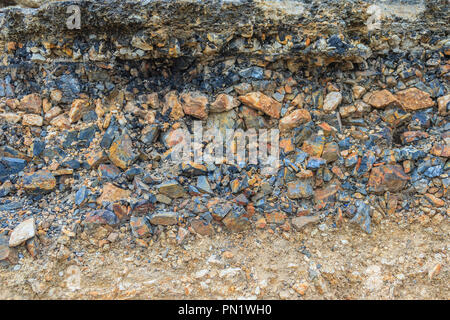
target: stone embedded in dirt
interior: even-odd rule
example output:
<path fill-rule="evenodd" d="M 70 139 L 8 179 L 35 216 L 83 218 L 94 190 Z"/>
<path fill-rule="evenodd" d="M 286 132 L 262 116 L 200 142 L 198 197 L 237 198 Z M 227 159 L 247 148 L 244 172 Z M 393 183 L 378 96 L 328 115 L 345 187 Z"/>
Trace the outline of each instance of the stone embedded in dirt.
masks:
<path fill-rule="evenodd" d="M 438 144 L 436 143 L 432 148 L 430 151 L 430 153 L 436 156 L 449 158 L 450 156 L 450 144 Z"/>
<path fill-rule="evenodd" d="M 281 110 L 281 103 L 270 97 L 260 92 L 252 92 L 238 97 L 241 102 L 246 105 L 257 110 L 261 111 L 266 114 L 273 118 L 279 119 Z"/>
<path fill-rule="evenodd" d="M 106 183 L 103 187 L 103 188 L 101 196 L 97 198 L 96 202 L 100 205 L 106 202 L 112 203 L 118 201 L 123 200 L 127 200 L 129 199 L 131 195 L 131 191 L 120 188 L 111 183 Z"/>
<path fill-rule="evenodd" d="M 383 109 L 389 106 L 398 104 L 398 102 L 395 96 L 389 91 L 385 89 L 381 90 L 368 93 L 364 96 L 363 101 L 368 104 L 378 109 Z"/>
<path fill-rule="evenodd" d="M 401 166 L 397 165 L 384 165 L 372 168 L 369 179 L 368 184 L 369 190 L 376 193 L 389 191 L 392 192 L 397 192 L 403 189 L 410 178 L 405 174 Z"/>
<path fill-rule="evenodd" d="M 153 233 L 153 229 L 149 222 L 147 217 L 138 217 L 134 216 L 130 218 L 130 222 L 131 230 L 133 234 L 136 238 L 145 238 L 151 236 Z"/>
<path fill-rule="evenodd" d="M 339 190 L 340 190 L 340 186 L 337 184 L 332 183 L 327 186 L 323 188 L 314 190 L 314 201 L 316 205 L 316 208 L 320 209 L 324 208 L 327 204 L 332 204 L 336 201 L 336 197 Z"/>
<path fill-rule="evenodd" d="M 114 140 L 109 149 L 109 157 L 112 162 L 118 167 L 125 170 L 135 161 L 138 156 L 135 152 L 133 148 L 133 144 L 131 139 L 128 134 L 124 134 Z"/>
<path fill-rule="evenodd" d="M 236 98 L 230 95 L 226 94 L 219 94 L 216 98 L 216 99 L 210 106 L 210 112 L 216 112 L 218 113 L 228 111 L 239 106 L 240 105 L 240 101 Z"/>
<path fill-rule="evenodd" d="M 11 247 L 15 247 L 23 243 L 27 240 L 35 236 L 36 232 L 35 222 L 34 218 L 30 218 L 22 222 L 16 227 L 14 229 L 11 234 L 9 241 L 9 246 Z"/>
<path fill-rule="evenodd" d="M 175 180 L 171 180 L 164 182 L 156 186 L 160 193 L 161 193 L 168 196 L 173 199 L 182 197 L 186 196 L 186 192 L 184 188 Z"/>
<path fill-rule="evenodd" d="M 359 99 L 366 91 L 367 90 L 363 87 L 357 85 L 352 88 L 352 92 L 355 99 Z"/>
<path fill-rule="evenodd" d="M 307 225 L 309 224 L 313 224 L 319 222 L 320 219 L 318 215 L 314 215 L 316 216 L 304 216 L 296 217 L 292 218 L 291 222 L 294 228 L 299 231 Z"/>
<path fill-rule="evenodd" d="M 70 123 L 73 123 L 78 122 L 86 111 L 89 106 L 89 101 L 82 99 L 75 99 L 72 103 L 70 110 L 68 115 Z"/>
<path fill-rule="evenodd" d="M 184 112 L 177 93 L 176 91 L 170 91 L 165 95 L 164 99 L 164 103 L 162 111 L 163 115 L 170 111 L 169 118 L 175 121 L 180 119 L 184 116 Z"/>
<path fill-rule="evenodd" d="M 87 153 L 85 157 L 88 164 L 91 168 L 96 169 L 100 164 L 105 162 L 108 161 L 108 158 L 106 154 L 103 150 L 97 149 L 95 150 L 93 150 Z"/>
<path fill-rule="evenodd" d="M 61 114 L 57 116 L 50 121 L 50 124 L 55 127 L 62 130 L 63 129 L 70 129 L 71 127 L 70 121 L 67 115 L 63 114 Z"/>
<path fill-rule="evenodd" d="M 416 88 L 408 88 L 410 89 L 403 90 L 396 93 L 395 96 L 397 100 L 400 104 L 403 109 L 407 111 L 414 111 L 429 108 L 435 105 L 435 103 L 427 92 L 422 91 Z"/>
<path fill-rule="evenodd" d="M 190 93 L 185 93 L 180 96 L 181 101 L 184 113 L 184 114 L 189 115 L 202 120 L 205 120 L 208 116 L 207 106 L 208 102 L 208 98 L 204 95 L 198 92 L 192 92 Z"/>
<path fill-rule="evenodd" d="M 351 220 L 351 222 L 354 222 L 360 225 L 361 228 L 366 232 L 370 234 L 371 232 L 371 211 L 372 211 L 370 206 L 364 202 L 360 200 L 357 200 L 355 204 L 356 204 L 357 210 L 354 216 Z"/>
<path fill-rule="evenodd" d="M 279 127 L 281 132 L 285 132 L 290 130 L 300 125 L 308 122 L 311 121 L 311 116 L 309 112 L 305 109 L 296 109 L 286 116 L 281 119 L 280 118 Z"/>
<path fill-rule="evenodd" d="M 334 161 L 338 160 L 339 156 L 339 147 L 337 143 L 335 142 L 329 142 L 324 145 L 324 147 L 321 157 L 327 161 L 327 163 L 335 162 Z"/>
<path fill-rule="evenodd" d="M 438 107 L 438 111 L 440 115 L 445 116 L 450 113 L 450 94 L 447 94 L 447 95 L 440 97 L 437 99 Z"/>
<path fill-rule="evenodd" d="M 25 190 L 30 193 L 43 193 L 52 191 L 56 186 L 56 180 L 54 175 L 48 171 L 44 170 L 40 170 L 33 173 L 26 173 L 23 178 L 23 186 Z"/>
<path fill-rule="evenodd" d="M 88 214 L 83 221 L 84 226 L 85 225 L 91 226 L 102 225 L 107 225 L 114 226 L 118 224 L 119 220 L 116 215 L 112 211 L 103 209 L 99 209 L 88 213 Z"/>
<path fill-rule="evenodd" d="M 249 228 L 250 227 L 250 223 L 249 219 L 245 216 L 246 212 L 245 211 L 242 207 L 235 207 L 221 220 L 224 225 L 226 226 L 227 230 L 234 232 L 240 232 L 245 230 Z"/>
<path fill-rule="evenodd" d="M 16 249 L 9 246 L 9 242 L 6 236 L 0 235 L 0 262 L 4 262 L 5 261 L 9 263 L 10 264 L 17 264 L 18 260 L 19 260 L 18 253 Z"/>
<path fill-rule="evenodd" d="M 298 199 L 309 198 L 313 196 L 314 194 L 313 187 L 310 181 L 306 180 L 298 180 L 296 181 L 287 183 L 287 196 L 291 199 Z"/>
<path fill-rule="evenodd" d="M 323 152 L 325 141 L 325 137 L 320 135 L 313 135 L 307 139 L 303 144 L 301 148 L 301 150 L 307 153 L 308 154 L 312 157 L 321 157 L 321 156 Z"/>
<path fill-rule="evenodd" d="M 22 119 L 22 115 L 11 112 L 0 113 L 0 119 L 2 119 L 9 123 L 11 123 L 15 124 L 19 122 Z"/>
<path fill-rule="evenodd" d="M 42 111 L 42 100 L 39 95 L 39 94 L 35 93 L 24 96 L 21 100 L 18 106 L 19 110 L 35 114 L 40 115 Z"/>
<path fill-rule="evenodd" d="M 34 126 L 41 127 L 43 124 L 43 119 L 40 115 L 34 114 L 24 114 L 22 118 L 22 125 L 27 126 Z"/>
<path fill-rule="evenodd" d="M 191 226 L 194 231 L 199 234 L 205 236 L 209 236 L 213 235 L 214 231 L 214 229 L 211 223 L 209 223 L 209 222 L 199 218 L 198 218 L 191 220 Z"/>
<path fill-rule="evenodd" d="M 176 212 L 166 212 L 160 211 L 162 212 L 156 212 L 150 215 L 149 216 L 149 220 L 151 224 L 158 225 L 173 225 L 177 224 L 182 221 L 182 217 Z"/>
<path fill-rule="evenodd" d="M 401 137 L 400 137 L 403 144 L 406 144 L 419 141 L 419 140 L 426 139 L 429 137 L 429 134 L 425 132 L 421 131 L 406 131 L 401 134 Z"/>
<path fill-rule="evenodd" d="M 335 110 L 339 106 L 342 101 L 342 94 L 339 92 L 332 92 L 328 93 L 325 99 L 323 104 L 323 108 L 324 112 L 329 113 Z"/>

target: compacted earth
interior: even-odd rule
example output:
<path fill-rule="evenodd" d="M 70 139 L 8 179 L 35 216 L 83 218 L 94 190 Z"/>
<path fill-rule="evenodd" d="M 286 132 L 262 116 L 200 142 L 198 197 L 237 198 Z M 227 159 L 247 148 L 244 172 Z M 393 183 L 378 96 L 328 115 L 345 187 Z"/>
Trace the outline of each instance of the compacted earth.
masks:
<path fill-rule="evenodd" d="M 323 1 L 176 1 L 6 1 L 0 9 L 0 299 L 448 299 L 449 294 L 450 100 L 449 1 L 384 1 L 382 6 L 368 0 Z M 218 163 L 203 162 L 194 157 L 175 162 L 179 129 L 192 133 L 200 123 L 204 131 L 215 129 L 221 134 L 196 141 L 192 145 L 206 153 L 227 130 L 237 130 L 237 136 L 225 142 L 226 154 L 233 155 Z M 279 165 L 270 172 L 260 158 L 256 164 L 239 157 L 239 135 L 246 133 L 252 145 L 252 135 L 271 129 L 279 130 Z M 80 20 L 79 28 L 66 22 Z"/>

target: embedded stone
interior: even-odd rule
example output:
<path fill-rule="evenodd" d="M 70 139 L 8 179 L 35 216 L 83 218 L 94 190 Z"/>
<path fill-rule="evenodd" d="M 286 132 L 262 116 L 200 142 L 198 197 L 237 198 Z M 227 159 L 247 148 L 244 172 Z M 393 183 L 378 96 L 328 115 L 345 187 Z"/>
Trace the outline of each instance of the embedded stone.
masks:
<path fill-rule="evenodd" d="M 179 213 L 175 212 L 155 212 L 149 216 L 149 220 L 151 224 L 158 225 L 173 225 L 177 224 L 182 221 L 180 220 L 182 219 Z"/>
<path fill-rule="evenodd" d="M 22 118 L 22 125 L 27 126 L 36 126 L 41 127 L 43 124 L 43 120 L 42 116 L 35 114 L 24 114 Z"/>
<path fill-rule="evenodd" d="M 131 195 L 131 191 L 120 188 L 111 183 L 106 183 L 103 188 L 101 196 L 96 199 L 97 204 L 101 205 L 105 202 L 111 203 L 122 200 L 127 200 L 129 199 Z"/>
<path fill-rule="evenodd" d="M 128 134 L 125 134 L 115 139 L 111 146 L 109 150 L 109 157 L 112 162 L 118 167 L 125 170 L 134 162 L 138 155 L 134 152 L 133 147 L 132 140 Z"/>
<path fill-rule="evenodd" d="M 385 89 L 382 90 L 376 91 L 366 94 L 363 99 L 364 102 L 367 103 L 373 107 L 380 109 L 383 109 L 387 107 L 387 106 L 399 104 L 395 96 L 389 91 Z"/>
<path fill-rule="evenodd" d="M 395 96 L 397 100 L 400 104 L 403 109 L 407 111 L 414 111 L 428 108 L 434 106 L 435 102 L 431 98 L 429 94 L 416 88 L 411 88 L 397 92 Z"/>
<path fill-rule="evenodd" d="M 23 186 L 25 190 L 30 193 L 51 192 L 56 186 L 56 180 L 54 175 L 48 171 L 42 170 L 32 173 L 28 173 L 24 175 L 23 182 Z"/>
<path fill-rule="evenodd" d="M 299 126 L 300 125 L 308 122 L 311 121 L 311 116 L 309 112 L 305 109 L 296 109 L 288 115 L 284 117 L 280 120 L 279 125 L 280 131 L 284 132 Z"/>
<path fill-rule="evenodd" d="M 178 198 L 186 196 L 186 192 L 184 188 L 175 180 L 170 180 L 165 182 L 164 182 L 156 186 L 160 193 L 170 197 L 170 198 L 175 199 L 173 198 Z"/>
<path fill-rule="evenodd" d="M 119 220 L 116 215 L 112 211 L 103 209 L 98 209 L 100 210 L 95 210 L 89 213 L 88 214 L 85 218 L 83 222 L 86 225 L 92 226 L 101 225 L 107 225 L 114 226 L 118 224 Z"/>
<path fill-rule="evenodd" d="M 308 180 L 296 180 L 298 181 L 290 182 L 287 185 L 287 194 L 290 199 L 295 199 L 308 198 L 312 197 L 314 193 L 312 183 Z"/>
<path fill-rule="evenodd" d="M 323 108 L 324 112 L 329 113 L 335 110 L 337 110 L 336 109 L 342 101 L 342 94 L 339 92 L 331 92 L 329 93 L 328 93 L 325 99 L 323 104 Z"/>
<path fill-rule="evenodd" d="M 280 119 L 281 103 L 270 97 L 260 92 L 252 92 L 245 95 L 239 96 L 239 100 L 244 104 L 257 110 L 261 111 L 266 114 L 273 118 Z"/>
<path fill-rule="evenodd" d="M 163 111 L 162 109 L 163 114 L 166 114 L 169 110 L 170 112 L 169 117 L 173 120 L 175 121 L 181 119 L 184 115 L 183 107 L 182 106 L 179 100 L 178 95 L 176 91 L 170 91 L 165 95 L 164 100 Z"/>
<path fill-rule="evenodd" d="M 38 93 L 34 93 L 25 96 L 21 99 L 19 104 L 18 107 L 19 110 L 36 114 L 40 115 L 42 110 L 42 101 Z"/>
<path fill-rule="evenodd" d="M 30 218 L 22 222 L 16 227 L 14 229 L 11 234 L 9 241 L 9 246 L 11 247 L 15 247 L 23 243 L 27 240 L 34 237 L 36 233 L 35 221 L 34 218 Z"/>
<path fill-rule="evenodd" d="M 371 171 L 368 183 L 369 190 L 370 190 L 376 193 L 388 191 L 393 192 L 397 192 L 403 189 L 410 178 L 405 174 L 402 167 L 398 165 L 381 165 L 383 166 L 374 167 Z"/>
<path fill-rule="evenodd" d="M 228 111 L 239 106 L 240 105 L 240 101 L 234 97 L 230 95 L 226 94 L 219 94 L 216 99 L 210 106 L 210 112 L 217 112 L 215 113 Z"/>

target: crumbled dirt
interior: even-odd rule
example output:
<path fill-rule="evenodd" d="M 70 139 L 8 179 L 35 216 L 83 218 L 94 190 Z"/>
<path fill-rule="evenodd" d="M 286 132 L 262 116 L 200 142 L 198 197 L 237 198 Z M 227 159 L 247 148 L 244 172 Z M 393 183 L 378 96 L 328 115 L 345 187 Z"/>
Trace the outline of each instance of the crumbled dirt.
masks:
<path fill-rule="evenodd" d="M 59 261 L 43 248 L 40 258 L 34 260 L 25 253 L 19 271 L 13 271 L 14 267 L 4 268 L 0 274 L 0 299 L 221 299 L 225 298 L 292 299 L 445 299 L 449 297 L 449 225 L 446 221 L 438 225 L 423 225 L 416 223 L 397 222 L 387 219 L 375 226 L 371 236 L 360 231 L 359 226 L 347 223 L 343 226 L 333 229 L 329 223 L 308 227 L 299 232 L 271 233 L 259 230 L 238 234 L 221 233 L 211 237 L 197 237 L 180 246 L 169 238 L 154 242 L 147 248 L 125 246 L 121 241 L 111 245 L 109 249 L 101 251 L 79 240 L 75 240 L 66 246 L 76 252 L 84 252 L 83 256 L 71 261 Z"/>

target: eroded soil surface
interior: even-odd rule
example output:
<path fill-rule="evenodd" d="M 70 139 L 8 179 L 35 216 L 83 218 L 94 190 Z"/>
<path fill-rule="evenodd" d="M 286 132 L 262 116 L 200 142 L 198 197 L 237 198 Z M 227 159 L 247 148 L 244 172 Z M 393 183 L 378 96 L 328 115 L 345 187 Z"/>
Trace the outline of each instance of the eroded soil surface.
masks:
<path fill-rule="evenodd" d="M 131 247 L 119 241 L 106 250 L 101 251 L 77 240 L 65 246 L 78 253 L 79 257 L 71 261 L 62 261 L 47 247 L 38 259 L 34 260 L 25 253 L 19 267 L 3 268 L 0 274 L 0 299 L 212 299 L 376 299 L 449 299 L 449 224 L 445 222 L 438 225 L 400 222 L 386 219 L 375 227 L 371 235 L 362 233 L 358 226 L 348 223 L 338 228 L 333 228 L 327 223 L 307 227 L 300 232 L 294 231 L 279 233 L 258 230 L 234 235 L 223 233 L 205 238 L 198 236 L 182 246 L 176 245 L 171 237 L 152 243 L 149 248 Z"/>

